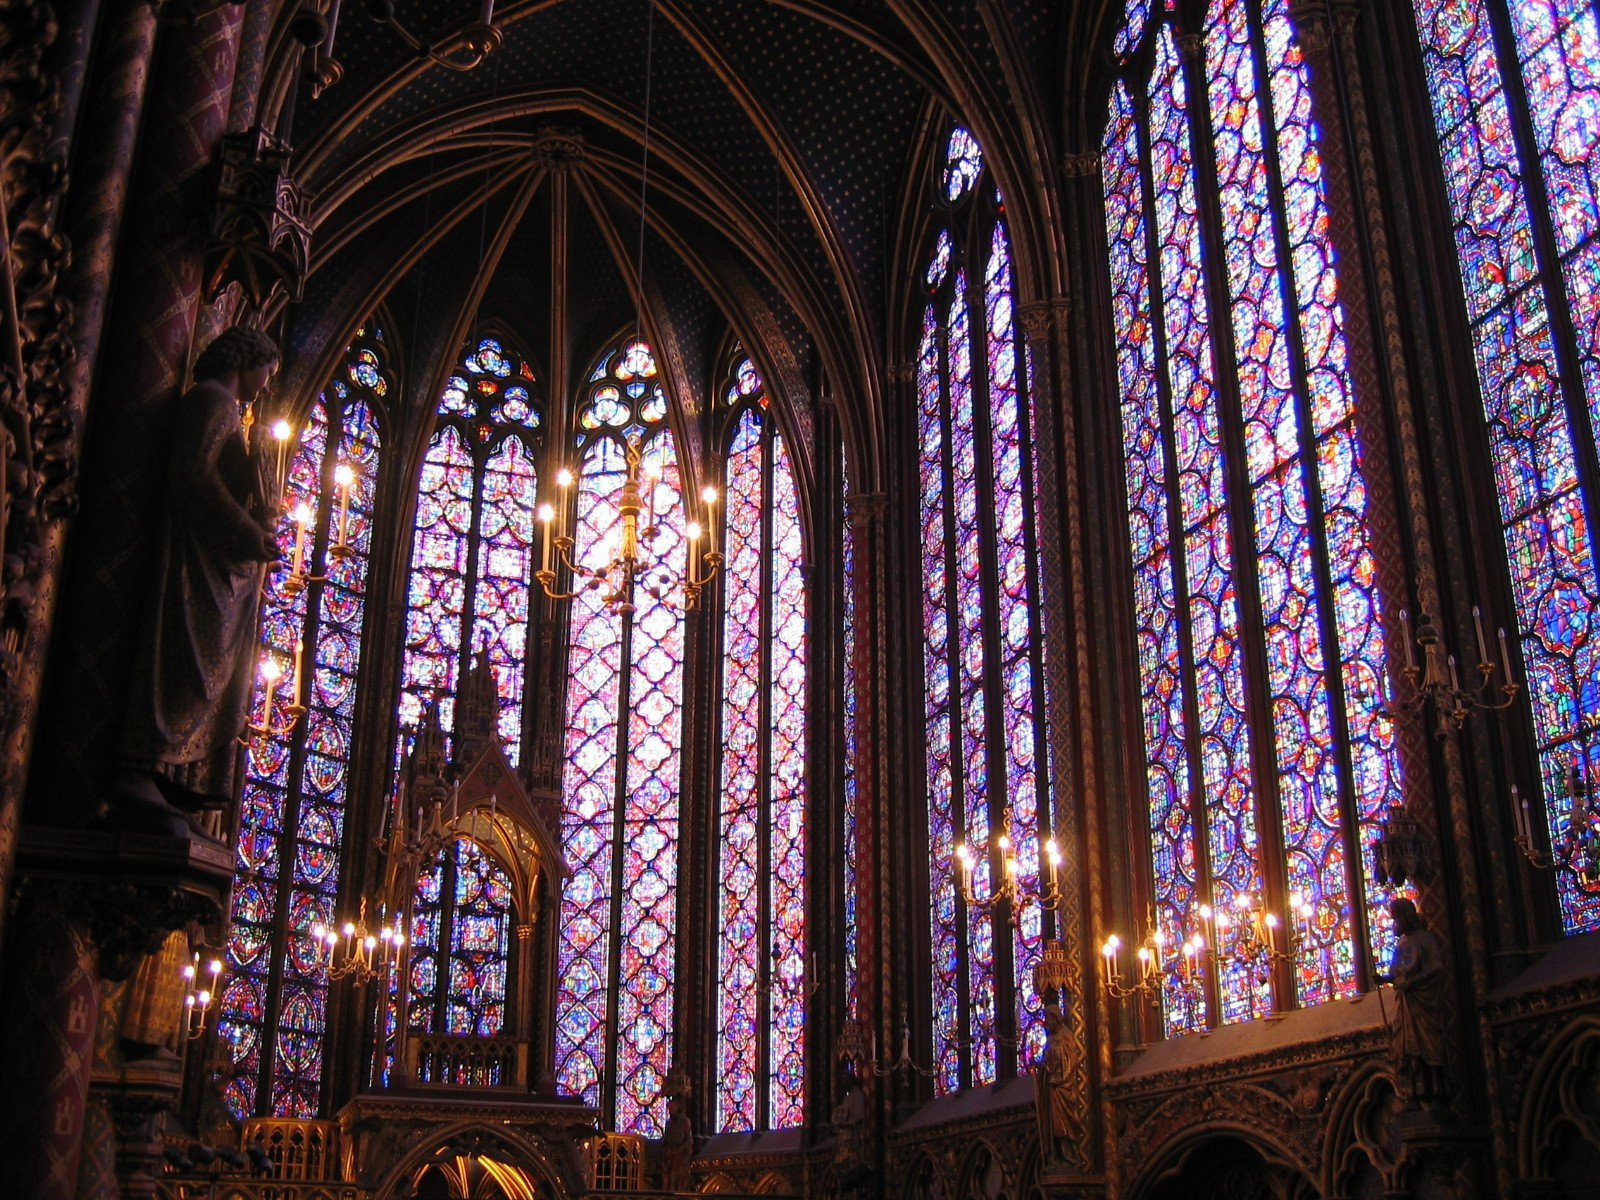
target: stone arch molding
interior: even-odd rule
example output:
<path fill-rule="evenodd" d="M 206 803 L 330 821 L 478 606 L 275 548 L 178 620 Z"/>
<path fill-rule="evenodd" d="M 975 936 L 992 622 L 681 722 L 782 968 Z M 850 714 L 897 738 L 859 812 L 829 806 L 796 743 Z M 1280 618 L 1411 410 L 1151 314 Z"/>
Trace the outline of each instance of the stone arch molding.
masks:
<path fill-rule="evenodd" d="M 1295 1181 L 1296 1189 L 1310 1193 L 1319 1170 L 1320 1124 L 1311 1113 L 1299 1111 L 1288 1099 L 1263 1087 L 1247 1084 L 1232 1084 L 1207 1089 L 1197 1103 L 1193 1092 L 1176 1092 L 1140 1123 L 1148 1134 L 1133 1147 L 1125 1137 L 1121 1155 L 1123 1162 L 1141 1164 L 1126 1181 L 1125 1195 L 1134 1200 L 1150 1195 L 1157 1186 L 1182 1173 L 1198 1150 L 1227 1138 L 1243 1144 L 1259 1154 L 1268 1167 L 1284 1171 Z"/>
<path fill-rule="evenodd" d="M 402 1200 L 410 1194 L 409 1180 L 424 1167 L 452 1156 L 459 1148 L 471 1148 L 528 1171 L 540 1184 L 540 1194 L 554 1200 L 565 1200 L 586 1190 L 573 1144 L 564 1139 L 551 1140 L 536 1132 L 531 1133 L 480 1121 L 465 1121 L 451 1125 L 427 1128 L 386 1172 L 379 1168 L 379 1181 L 371 1189 L 372 1200 Z M 369 1155 L 384 1148 L 380 1144 L 368 1148 Z"/>
<path fill-rule="evenodd" d="M 1553 1161 L 1562 1134 L 1570 1130 L 1600 1148 L 1600 1063 L 1600 1016 L 1589 1014 L 1573 1020 L 1548 1042 L 1524 1088 L 1525 1106 L 1518 1123 L 1517 1160 L 1519 1174 L 1523 1179 L 1540 1180 L 1552 1177 Z"/>
<path fill-rule="evenodd" d="M 1347 1079 L 1330 1104 L 1321 1176 L 1323 1194 L 1333 1200 L 1353 1194 L 1362 1165 L 1368 1165 L 1379 1174 L 1388 1193 L 1403 1190 L 1406 1164 L 1389 1129 L 1390 1120 L 1401 1108 L 1395 1078 L 1385 1067 L 1370 1062 Z"/>

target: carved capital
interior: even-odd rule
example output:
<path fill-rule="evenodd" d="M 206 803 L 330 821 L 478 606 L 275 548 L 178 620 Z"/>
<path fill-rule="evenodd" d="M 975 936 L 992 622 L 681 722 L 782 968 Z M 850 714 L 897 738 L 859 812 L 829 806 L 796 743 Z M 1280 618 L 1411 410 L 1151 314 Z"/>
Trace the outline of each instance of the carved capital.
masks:
<path fill-rule="evenodd" d="M 531 151 L 534 161 L 552 171 L 567 171 L 583 162 L 587 156 L 586 144 L 582 135 L 574 130 L 555 127 L 545 127 L 539 131 Z"/>
<path fill-rule="evenodd" d="M 1033 343 L 1041 342 L 1049 338 L 1053 328 L 1055 317 L 1054 306 L 1049 302 L 1035 302 L 1019 306 L 1016 310 L 1016 319 L 1026 341 Z"/>
<path fill-rule="evenodd" d="M 883 493 L 856 493 L 845 497 L 846 514 L 852 528 L 858 530 L 862 530 L 877 522 L 881 521 L 887 510 L 887 495 Z"/>
<path fill-rule="evenodd" d="M 259 313 L 279 290 L 290 300 L 300 299 L 308 269 L 310 237 L 307 198 L 288 172 L 290 148 L 259 127 L 224 137 L 219 148 L 220 172 L 217 191 L 211 207 L 205 265 L 205 299 L 212 301 L 231 283 L 238 283 L 248 304 Z"/>
<path fill-rule="evenodd" d="M 1325 53 L 1331 42 L 1331 32 L 1327 0 L 1298 0 L 1290 6 L 1288 14 L 1298 39 L 1307 52 L 1315 54 Z"/>
<path fill-rule="evenodd" d="M 1062 168 L 1066 178 L 1087 178 L 1099 175 L 1102 159 L 1099 151 L 1064 154 L 1062 161 Z"/>

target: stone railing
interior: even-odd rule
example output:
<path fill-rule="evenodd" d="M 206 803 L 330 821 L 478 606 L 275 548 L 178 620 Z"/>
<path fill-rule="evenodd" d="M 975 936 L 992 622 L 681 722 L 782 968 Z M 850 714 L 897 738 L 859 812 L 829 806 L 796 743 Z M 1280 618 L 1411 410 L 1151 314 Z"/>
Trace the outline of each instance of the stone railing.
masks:
<path fill-rule="evenodd" d="M 253 1146 L 259 1147 L 274 1164 L 272 1183 L 279 1185 L 294 1182 L 317 1182 L 337 1179 L 340 1173 L 338 1146 L 338 1127 L 335 1122 L 284 1118 L 252 1118 L 243 1122 L 240 1132 L 240 1148 L 247 1151 Z M 281 1200 L 291 1200 L 286 1194 Z"/>
<path fill-rule="evenodd" d="M 646 1147 L 644 1139 L 636 1135 L 607 1132 L 589 1138 L 585 1144 L 591 1187 L 596 1191 L 637 1191 L 643 1188 Z"/>
<path fill-rule="evenodd" d="M 351 1184 L 331 1182 L 280 1182 L 262 1179 L 214 1178 L 185 1178 L 161 1177 L 156 1180 L 156 1196 L 161 1200 L 366 1200 L 367 1192 Z"/>
<path fill-rule="evenodd" d="M 411 1083 L 418 1086 L 441 1087 L 494 1087 L 525 1088 L 528 1042 L 509 1038 L 444 1035 L 411 1035 L 407 1045 L 407 1059 Z"/>

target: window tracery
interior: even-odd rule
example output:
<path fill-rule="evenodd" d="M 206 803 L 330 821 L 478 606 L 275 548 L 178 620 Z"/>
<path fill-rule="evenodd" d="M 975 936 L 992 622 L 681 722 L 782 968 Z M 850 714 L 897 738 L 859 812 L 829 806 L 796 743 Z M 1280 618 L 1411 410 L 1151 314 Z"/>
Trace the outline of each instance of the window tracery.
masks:
<path fill-rule="evenodd" d="M 1041 913 L 1030 908 L 1014 933 L 987 913 L 962 907 L 956 883 L 956 845 L 983 846 L 971 886 L 981 900 L 991 895 L 999 837 L 1009 837 L 1023 884 L 1037 887 L 1041 844 L 1050 824 L 1049 787 L 1037 748 L 1045 743 L 1038 615 L 1039 573 L 1034 542 L 1030 413 L 1017 362 L 1021 347 L 1014 321 L 1010 251 L 997 193 L 984 181 L 981 152 L 969 132 L 957 126 L 948 141 L 941 198 L 949 202 L 947 222 L 935 237 L 924 279 L 928 291 L 917 364 L 924 672 L 932 913 L 934 1049 L 937 1086 L 941 1092 L 996 1080 L 1002 1037 L 1031 1060 L 1042 1046 L 1042 1019 L 1030 977 L 1044 938 Z"/>
<path fill-rule="evenodd" d="M 722 1132 L 798 1126 L 804 1118 L 806 963 L 805 797 L 807 640 L 805 584 L 802 575 L 803 541 L 798 494 L 784 438 L 772 417 L 764 384 L 749 358 L 738 360 L 718 416 L 726 433 L 724 527 L 721 785 L 719 792 L 718 1125 Z"/>
<path fill-rule="evenodd" d="M 614 1129 L 659 1137 L 667 1114 L 659 1091 L 672 1062 L 671 1026 L 675 975 L 684 624 L 681 597 L 656 598 L 640 588 L 631 614 L 607 606 L 599 589 L 581 589 L 571 602 L 561 834 L 568 871 L 561 898 L 556 1011 L 556 1075 L 562 1091 L 614 1109 Z M 639 439 L 644 470 L 640 489 L 659 529 L 651 549 L 664 561 L 680 562 L 686 552 L 685 521 L 678 462 L 654 359 L 648 346 L 635 340 L 607 351 L 592 370 L 576 422 L 576 562 L 593 570 L 604 568 L 621 528 L 620 502 L 626 474 L 626 438 Z"/>
<path fill-rule="evenodd" d="M 399 710 L 402 733 L 397 755 L 404 750 L 405 731 L 417 727 L 425 703 L 437 696 L 442 729 L 452 730 L 455 695 L 465 663 L 464 652 L 484 653 L 495 668 L 500 692 L 499 730 L 513 766 L 519 761 L 524 727 L 522 706 L 529 617 L 529 587 L 532 580 L 537 466 L 543 419 L 542 399 L 531 366 L 494 337 L 481 337 L 468 349 L 444 386 L 436 411 L 435 430 L 422 466 L 412 544 Z"/>
<path fill-rule="evenodd" d="M 1210 0 L 1187 59 L 1185 17 L 1130 1 L 1103 149 L 1107 231 L 1119 373 L 1157 922 L 1170 947 L 1196 931 L 1199 905 L 1230 909 L 1242 898 L 1313 913 L 1311 934 L 1296 947 L 1293 1003 L 1310 1004 L 1353 993 L 1387 899 L 1369 875 L 1371 823 L 1402 796 L 1391 727 L 1375 710 L 1387 676 L 1356 413 L 1308 78 L 1284 0 Z M 1168 979 L 1163 1007 L 1168 1031 L 1264 1015 L 1283 1004 L 1251 966 L 1232 962 L 1204 995 L 1185 985 L 1181 970 Z"/>
<path fill-rule="evenodd" d="M 358 671 L 360 667 L 372 517 L 381 442 L 377 415 L 390 386 L 384 330 L 372 322 L 357 332 L 340 370 L 314 402 L 291 460 L 278 536 L 282 559 L 268 574 L 261 618 L 261 643 L 288 663 L 300 643 L 306 648 L 305 718 L 290 723 L 291 689 L 278 689 L 269 728 L 289 733 L 254 737 L 247 754 L 236 855 L 236 876 L 227 945 L 227 980 L 220 997 L 220 1074 L 224 1101 L 235 1116 L 269 1115 L 313 1118 L 319 1115 L 328 985 L 309 932 L 313 924 L 332 925 L 339 884 Z M 302 590 L 287 585 L 298 533 L 295 513 L 303 504 L 312 514 L 311 562 L 325 563 L 325 578 Z M 342 464 L 352 469 L 346 537 L 353 553 L 343 558 L 327 554 L 339 516 L 335 472 Z M 258 680 L 249 711 L 258 713 L 265 697 Z"/>
<path fill-rule="evenodd" d="M 1438 138 L 1473 346 L 1538 752 L 1539 774 L 1552 841 L 1561 841 L 1571 825 L 1570 770 L 1600 780 L 1600 554 L 1595 544 L 1600 494 L 1600 287 L 1600 185 L 1595 108 L 1600 96 L 1600 26 L 1592 4 L 1574 1 L 1416 0 L 1413 5 Z M 1563 925 L 1569 934 L 1600 928 L 1600 888 L 1562 870 L 1556 876 Z"/>

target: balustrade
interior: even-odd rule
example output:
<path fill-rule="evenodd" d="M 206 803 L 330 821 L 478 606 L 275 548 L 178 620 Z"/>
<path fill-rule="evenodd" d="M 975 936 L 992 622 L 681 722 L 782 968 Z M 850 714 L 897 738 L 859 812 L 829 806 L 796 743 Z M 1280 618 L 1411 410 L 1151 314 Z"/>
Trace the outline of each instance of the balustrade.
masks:
<path fill-rule="evenodd" d="M 408 1042 L 407 1055 L 411 1083 L 421 1086 L 456 1086 L 526 1088 L 525 1068 L 528 1042 L 508 1038 L 449 1035 L 412 1035 Z"/>

